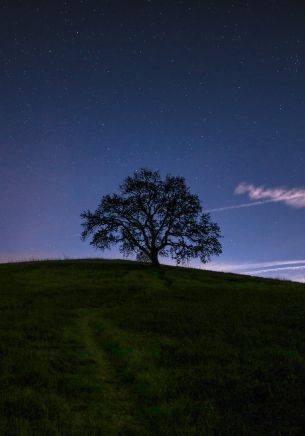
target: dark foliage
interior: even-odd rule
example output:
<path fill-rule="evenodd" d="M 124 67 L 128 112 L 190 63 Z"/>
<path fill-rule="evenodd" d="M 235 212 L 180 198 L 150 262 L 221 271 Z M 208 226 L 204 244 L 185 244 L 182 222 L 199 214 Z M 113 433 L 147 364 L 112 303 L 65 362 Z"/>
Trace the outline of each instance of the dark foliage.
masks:
<path fill-rule="evenodd" d="M 220 229 L 218 225 L 210 220 L 209 214 L 203 213 L 199 198 L 191 193 L 185 182 L 185 178 L 168 175 L 162 180 L 158 171 L 154 171 L 147 169 L 142 169 L 127 177 L 120 187 L 120 195 L 115 194 L 104 196 L 95 212 L 89 210 L 82 212 L 83 226 L 82 239 L 92 235 L 91 245 L 103 250 L 109 248 L 113 245 L 119 244 L 121 252 L 127 255 L 134 253 L 139 257 L 143 256 L 150 259 L 153 264 L 159 264 L 158 255 L 175 259 L 178 264 L 194 258 L 199 258 L 204 263 L 210 260 L 211 255 L 219 255 L 222 251 L 220 241 Z"/>

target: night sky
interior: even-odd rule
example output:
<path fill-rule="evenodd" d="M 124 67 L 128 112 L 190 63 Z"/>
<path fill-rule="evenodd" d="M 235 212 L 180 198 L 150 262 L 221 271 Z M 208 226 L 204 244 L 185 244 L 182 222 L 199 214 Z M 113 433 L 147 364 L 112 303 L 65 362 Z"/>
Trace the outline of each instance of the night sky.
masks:
<path fill-rule="evenodd" d="M 82 1 L 40 2 L 3 0 L 0 7 L 0 60 L 0 168 L 1 174 L 0 261 L 40 258 L 120 257 L 118 251 L 98 252 L 80 239 L 80 213 L 85 209 L 95 209 L 102 195 L 115 192 L 125 177 L 143 166 L 160 171 L 163 177 L 166 173 L 184 176 L 192 191 L 200 196 L 204 208 L 221 227 L 223 236 L 223 255 L 205 267 L 215 269 L 256 273 L 270 277 L 283 277 L 303 281 L 305 275 L 305 6 L 295 1 L 130 1 Z"/>

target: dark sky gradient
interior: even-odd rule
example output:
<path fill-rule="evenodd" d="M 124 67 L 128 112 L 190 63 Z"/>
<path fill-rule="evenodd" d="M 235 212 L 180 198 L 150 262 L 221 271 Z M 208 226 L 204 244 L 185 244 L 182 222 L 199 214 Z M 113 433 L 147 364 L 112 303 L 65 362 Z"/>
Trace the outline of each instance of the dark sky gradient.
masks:
<path fill-rule="evenodd" d="M 185 177 L 193 192 L 198 193 L 206 210 L 254 201 L 246 194 L 234 195 L 235 188 L 242 182 L 269 188 L 304 188 L 305 136 L 305 5 L 292 1 L 128 1 L 74 1 L 55 2 L 2 1 L 0 19 L 1 48 L 0 162 L 1 180 L 0 261 L 34 258 L 103 256 L 118 257 L 118 251 L 101 254 L 80 240 L 80 212 L 86 208 L 95 209 L 101 196 L 115 191 L 124 177 L 142 166 Z M 283 262 L 303 260 L 304 268 L 260 273 L 269 276 L 283 276 L 302 280 L 305 276 L 305 207 L 296 208 L 281 202 L 212 212 L 212 216 L 222 227 L 224 252 L 211 266 L 234 271 L 247 262 L 245 269 L 266 269 L 252 264 L 280 261 L 283 268 Z"/>

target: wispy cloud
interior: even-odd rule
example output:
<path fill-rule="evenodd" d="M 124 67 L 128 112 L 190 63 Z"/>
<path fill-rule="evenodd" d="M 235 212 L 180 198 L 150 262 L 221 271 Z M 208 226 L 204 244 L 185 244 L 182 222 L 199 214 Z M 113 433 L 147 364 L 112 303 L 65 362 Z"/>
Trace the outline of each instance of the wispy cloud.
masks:
<path fill-rule="evenodd" d="M 282 202 L 289 206 L 297 208 L 305 208 L 305 188 L 295 188 L 289 189 L 280 187 L 274 188 L 266 188 L 263 186 L 257 186 L 243 182 L 235 188 L 234 193 L 238 195 L 244 194 L 248 194 L 249 199 L 254 201 L 248 203 L 244 203 L 235 205 L 226 206 L 207 210 L 207 212 L 215 212 L 243 208 L 251 207 L 261 205 L 268 203 Z"/>
<path fill-rule="evenodd" d="M 277 268 L 270 268 L 258 270 L 250 271 L 246 271 L 245 274 L 260 274 L 272 272 L 276 272 L 286 270 L 296 270 L 305 269 L 305 265 L 300 265 L 302 266 L 284 266 Z"/>
<path fill-rule="evenodd" d="M 275 260 L 277 261 L 261 262 L 255 262 L 233 263 L 226 263 L 212 262 L 209 264 L 209 268 L 219 271 L 230 272 L 228 271 L 235 272 L 242 272 L 246 271 L 247 272 L 257 270 L 265 270 L 271 268 L 285 268 L 298 265 L 305 265 L 305 260 Z"/>
<path fill-rule="evenodd" d="M 257 276 L 255 275 L 270 277 L 270 273 L 275 277 L 283 277 L 283 273 L 288 278 L 292 280 L 301 282 L 305 282 L 305 276 L 296 274 L 297 272 L 305 269 L 305 260 L 275 260 L 277 261 L 263 262 L 256 262 L 234 263 L 222 263 L 212 262 L 208 265 L 208 269 L 216 271 L 229 272 Z"/>
<path fill-rule="evenodd" d="M 305 207 L 305 188 L 294 188 L 290 189 L 278 187 L 274 188 L 257 187 L 253 185 L 242 182 L 237 186 L 235 190 L 235 194 L 247 194 L 251 200 L 261 201 L 278 202 L 282 202 L 290 206 L 294 207 L 301 208 Z"/>

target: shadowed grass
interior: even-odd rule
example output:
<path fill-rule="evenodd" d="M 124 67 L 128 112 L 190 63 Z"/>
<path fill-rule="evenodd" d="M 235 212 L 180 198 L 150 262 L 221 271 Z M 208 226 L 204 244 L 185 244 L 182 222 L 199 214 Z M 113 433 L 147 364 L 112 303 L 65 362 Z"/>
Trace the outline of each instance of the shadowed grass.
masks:
<path fill-rule="evenodd" d="M 53 261 L 0 265 L 0 434 L 21 436 L 38 435 L 304 435 L 305 421 L 305 288 L 302 284 L 164 266 L 159 269 L 133 262 L 86 260 L 82 261 Z"/>

